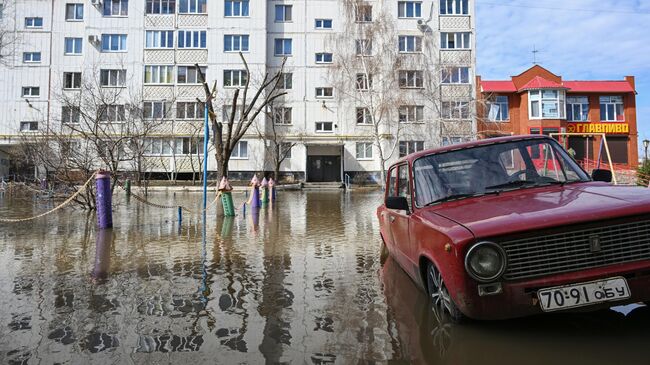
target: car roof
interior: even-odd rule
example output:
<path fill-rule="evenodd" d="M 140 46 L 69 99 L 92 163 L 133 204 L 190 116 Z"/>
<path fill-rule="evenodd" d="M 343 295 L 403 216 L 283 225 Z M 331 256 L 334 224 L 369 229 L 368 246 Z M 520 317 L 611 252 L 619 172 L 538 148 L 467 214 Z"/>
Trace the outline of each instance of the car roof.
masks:
<path fill-rule="evenodd" d="M 553 138 L 543 135 L 518 135 L 514 136 L 510 136 L 484 139 L 463 143 L 430 149 L 410 154 L 401 158 L 390 167 L 397 165 L 407 161 L 411 163 L 417 159 L 424 156 L 459 150 L 476 147 L 511 142 L 516 141 L 540 139 L 549 139 L 554 140 Z"/>

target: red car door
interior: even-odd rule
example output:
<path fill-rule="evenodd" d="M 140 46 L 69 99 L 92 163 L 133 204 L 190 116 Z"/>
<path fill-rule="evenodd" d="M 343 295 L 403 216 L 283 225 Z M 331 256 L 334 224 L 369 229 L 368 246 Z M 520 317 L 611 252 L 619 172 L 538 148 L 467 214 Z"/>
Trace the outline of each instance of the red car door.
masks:
<path fill-rule="evenodd" d="M 386 244 L 388 248 L 393 253 L 395 249 L 392 233 L 392 223 L 395 219 L 392 214 L 391 210 L 387 209 L 384 209 L 380 217 L 381 221 L 381 225 L 383 229 L 383 237 Z M 386 190 L 385 197 L 393 197 L 397 196 L 397 167 L 394 167 L 389 170 L 387 179 L 386 184 Z"/>
<path fill-rule="evenodd" d="M 399 251 L 398 260 L 403 268 L 409 272 L 413 269 L 412 251 L 409 232 L 410 218 L 409 211 L 397 210 L 389 210 L 389 216 L 392 239 L 396 251 Z M 397 184 L 396 195 L 406 198 L 409 203 L 409 207 L 411 207 L 411 200 L 409 176 L 408 165 L 404 164 L 397 167 Z"/>

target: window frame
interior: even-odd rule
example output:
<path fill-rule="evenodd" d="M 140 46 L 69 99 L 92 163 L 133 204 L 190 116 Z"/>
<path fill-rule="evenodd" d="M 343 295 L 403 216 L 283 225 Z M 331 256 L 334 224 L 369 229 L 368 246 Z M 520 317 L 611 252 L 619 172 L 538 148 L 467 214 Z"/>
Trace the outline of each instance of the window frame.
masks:
<path fill-rule="evenodd" d="M 333 29 L 333 19 L 325 18 L 316 18 L 315 21 L 314 29 L 319 30 L 329 30 Z M 327 27 L 325 26 L 326 22 L 329 22 L 329 27 Z M 319 28 L 319 22 L 321 22 L 321 26 Z"/>
<path fill-rule="evenodd" d="M 201 29 L 178 29 L 177 32 L 177 40 L 176 49 L 207 49 L 207 30 Z"/>
<path fill-rule="evenodd" d="M 81 76 L 82 76 L 81 72 L 72 71 L 70 72 L 63 72 L 63 89 L 66 90 L 79 90 L 81 87 L 81 83 L 82 81 Z M 70 87 L 65 86 L 68 84 L 68 77 L 70 77 L 69 79 L 70 83 Z"/>
<path fill-rule="evenodd" d="M 398 35 L 398 53 L 405 54 L 417 54 L 423 52 L 423 37 L 415 35 Z M 409 42 L 412 38 L 413 42 L 413 50 L 409 50 Z"/>
<path fill-rule="evenodd" d="M 144 72 L 143 76 L 144 78 L 143 85 L 170 85 L 175 83 L 175 65 L 150 65 L 144 64 Z M 148 77 L 147 69 L 150 69 L 149 75 L 150 77 L 149 81 L 147 81 Z M 166 72 L 161 72 L 164 70 Z"/>
<path fill-rule="evenodd" d="M 128 12 L 129 0 L 102 0 L 102 17 L 128 17 Z M 115 5 L 118 4 L 118 14 L 113 13 Z M 106 13 L 108 9 L 108 14 Z"/>
<path fill-rule="evenodd" d="M 225 0 L 224 3 L 224 17 L 231 18 L 237 18 L 250 17 L 250 0 Z M 236 2 L 238 4 L 239 14 L 234 14 L 235 7 L 233 6 Z M 228 14 L 228 6 L 230 3 L 230 14 Z"/>
<path fill-rule="evenodd" d="M 334 96 L 334 92 L 333 87 L 328 87 L 324 86 L 326 87 L 316 87 L 315 90 L 315 98 L 320 99 L 332 99 Z M 327 90 L 331 90 L 330 95 L 325 95 Z M 323 91 L 323 95 L 319 95 L 319 90 L 321 90 Z"/>
<path fill-rule="evenodd" d="M 371 142 L 364 141 L 362 142 L 355 142 L 355 154 L 356 160 L 363 161 L 371 161 L 374 159 L 373 143 Z M 360 152 L 364 152 L 361 155 Z"/>
<path fill-rule="evenodd" d="M 293 73 L 291 72 L 283 72 L 280 77 L 282 78 L 278 84 L 278 89 L 283 90 L 292 90 L 293 88 Z M 288 88 L 287 86 L 288 83 Z"/>
<path fill-rule="evenodd" d="M 143 119 L 147 120 L 168 119 L 168 113 L 170 110 L 169 106 L 167 105 L 168 101 L 162 100 L 147 100 L 143 102 L 142 115 Z M 150 104 L 150 111 L 152 112 L 147 115 L 147 108 L 148 110 L 147 104 Z M 160 116 L 157 116 L 157 111 L 160 111 Z"/>
<path fill-rule="evenodd" d="M 145 15 L 168 15 L 176 13 L 176 0 L 145 0 Z M 158 5 L 159 12 L 154 12 L 157 3 Z M 163 9 L 167 9 L 167 12 L 163 12 Z M 163 6 L 164 3 L 167 6 Z"/>
<path fill-rule="evenodd" d="M 99 123 L 111 123 L 109 124 L 125 123 L 127 119 L 126 116 L 126 106 L 123 104 L 111 104 L 107 105 L 102 105 L 102 113 L 99 114 L 98 119 Z M 111 115 L 114 119 L 110 119 Z M 118 118 L 121 116 L 123 118 Z"/>
<path fill-rule="evenodd" d="M 398 143 L 398 153 L 400 158 L 409 155 L 413 153 L 420 152 L 425 150 L 424 145 L 424 140 L 400 140 Z"/>
<path fill-rule="evenodd" d="M 333 62 L 333 53 L 329 52 L 319 52 L 315 54 L 315 63 L 318 64 L 332 64 Z M 329 60 L 326 60 L 327 56 L 329 56 Z M 321 60 L 318 60 L 320 56 Z"/>
<path fill-rule="evenodd" d="M 441 84 L 448 85 L 467 85 L 471 84 L 471 67 L 467 66 L 452 66 L 441 69 Z"/>
<path fill-rule="evenodd" d="M 469 12 L 470 7 L 469 0 L 440 0 L 440 8 L 439 15 L 444 16 L 465 16 L 470 15 Z"/>
<path fill-rule="evenodd" d="M 370 126 L 374 125 L 372 113 L 371 113 L 369 108 L 365 107 L 356 107 L 355 109 L 356 121 L 356 125 L 361 126 Z"/>
<path fill-rule="evenodd" d="M 84 20 L 84 4 L 82 3 L 66 3 L 65 14 L 65 21 L 74 22 L 79 22 Z M 72 14 L 69 13 L 69 9 L 72 9 Z M 79 8 L 81 9 L 80 12 L 82 14 L 79 14 Z M 69 15 L 73 15 L 73 17 L 68 17 Z M 79 17 L 77 16 L 82 15 Z"/>
<path fill-rule="evenodd" d="M 23 63 L 41 63 L 42 61 L 42 53 L 40 52 L 23 52 Z M 35 56 L 38 55 L 38 60 L 34 60 L 34 56 Z M 29 60 L 26 59 L 29 54 L 31 56 Z"/>
<path fill-rule="evenodd" d="M 418 19 L 422 18 L 422 1 L 398 1 L 398 14 L 397 19 Z M 411 16 L 408 15 L 409 9 L 409 4 L 412 8 L 413 15 Z"/>
<path fill-rule="evenodd" d="M 272 108 L 272 121 L 274 125 L 279 125 L 284 126 L 293 125 L 292 114 L 292 107 L 281 106 Z"/>
<path fill-rule="evenodd" d="M 469 120 L 471 116 L 470 109 L 470 102 L 465 100 L 442 100 L 441 103 L 441 109 L 440 107 L 441 115 L 441 119 L 450 120 Z"/>
<path fill-rule="evenodd" d="M 370 4 L 365 3 L 361 5 L 360 5 L 356 8 L 355 17 L 355 22 L 358 23 L 369 23 L 373 21 L 373 6 Z"/>
<path fill-rule="evenodd" d="M 108 33 L 103 33 L 101 36 L 101 53 L 126 53 L 128 50 L 128 34 Z M 113 44 L 115 39 L 117 39 L 117 49 L 112 49 Z M 104 48 L 106 39 L 108 42 L 108 48 Z"/>
<path fill-rule="evenodd" d="M 175 46 L 175 36 L 173 30 L 145 30 L 145 49 L 173 49 Z M 158 35 L 158 37 L 155 36 Z"/>
<path fill-rule="evenodd" d="M 39 98 L 41 97 L 40 90 L 40 86 L 22 86 L 21 89 L 21 97 L 26 98 Z M 33 92 L 36 91 L 36 93 Z"/>
<path fill-rule="evenodd" d="M 566 119 L 566 90 L 562 89 L 535 89 L 528 91 L 528 109 L 529 119 L 544 120 Z M 552 103 L 556 104 L 557 115 L 544 115 L 544 105 Z M 539 116 L 533 116 L 533 111 L 534 113 L 533 104 L 538 102 L 539 108 Z M 544 92 L 550 92 L 553 91 L 557 93 L 555 98 L 544 97 Z M 539 95 L 539 97 L 533 97 L 533 95 Z"/>
<path fill-rule="evenodd" d="M 287 57 L 292 56 L 293 47 L 292 38 L 275 38 L 274 41 L 274 56 L 277 57 Z M 288 44 L 289 51 L 288 54 L 286 48 Z M 278 49 L 279 50 L 283 53 L 278 53 Z"/>
<path fill-rule="evenodd" d="M 69 56 L 81 56 L 83 53 L 83 38 L 77 37 L 65 37 L 64 40 L 64 55 Z M 68 52 L 68 47 L 69 43 L 67 42 L 71 42 L 72 50 L 72 52 Z M 75 46 L 78 46 L 78 52 L 75 51 L 77 51 L 77 47 Z"/>
<path fill-rule="evenodd" d="M 43 27 L 43 17 L 25 17 L 24 26 L 25 29 L 42 29 Z M 35 24 L 37 19 L 40 19 L 40 25 Z M 30 19 L 32 23 L 30 26 L 29 23 Z"/>
<path fill-rule="evenodd" d="M 599 99 L 599 118 L 601 122 L 625 122 L 625 105 L 624 100 L 622 95 L 608 95 L 606 96 L 600 96 Z M 609 116 L 610 112 L 609 107 L 612 106 L 614 116 L 612 120 Z M 617 119 L 619 106 L 620 110 L 622 119 Z M 616 101 L 612 101 L 614 97 Z M 609 101 L 603 101 L 607 99 Z M 605 116 L 603 119 L 603 114 Z M 605 109 L 602 108 L 605 107 Z"/>
<path fill-rule="evenodd" d="M 39 122 L 37 121 L 20 121 L 19 126 L 19 131 L 22 133 L 34 133 L 38 132 L 39 128 L 38 127 Z M 27 125 L 30 127 L 29 128 L 25 130 L 23 129 L 23 125 Z M 34 124 L 37 128 L 31 128 Z"/>
<path fill-rule="evenodd" d="M 334 123 L 330 121 L 319 121 L 315 122 L 315 133 L 320 134 L 330 134 L 334 133 Z M 331 127 L 328 129 L 323 127 L 327 126 L 325 125 L 329 125 Z M 320 126 L 321 128 L 318 127 Z"/>
<path fill-rule="evenodd" d="M 588 96 L 566 96 L 566 118 L 568 122 L 586 122 L 590 121 L 590 104 Z M 580 119 L 575 119 L 575 107 L 578 107 L 579 111 Z M 582 119 L 583 115 L 586 118 Z"/>
<path fill-rule="evenodd" d="M 181 15 L 185 15 L 190 14 L 190 15 L 197 14 L 195 15 L 207 14 L 207 0 L 177 0 L 177 14 Z M 182 12 L 184 3 L 188 5 L 185 11 L 183 11 Z"/>
<path fill-rule="evenodd" d="M 227 53 L 239 53 L 237 52 L 248 53 L 250 50 L 250 36 L 247 34 L 224 34 L 224 52 Z M 230 43 L 230 49 L 226 46 Z M 234 47 L 236 43 L 237 43 L 238 47 Z M 236 38 L 237 42 L 235 42 Z"/>
<path fill-rule="evenodd" d="M 205 108 L 204 103 L 200 103 L 196 101 L 177 101 L 176 104 L 176 120 L 201 120 L 205 119 Z M 191 109 L 193 114 L 192 117 L 188 117 L 189 113 L 187 111 Z"/>
<path fill-rule="evenodd" d="M 100 87 L 126 87 L 126 69 L 100 69 Z M 114 78 L 111 77 L 113 72 L 117 73 L 115 78 L 116 82 L 115 85 L 111 85 L 110 81 Z M 103 83 L 104 78 L 103 78 L 105 72 L 106 76 L 105 80 L 108 80 L 107 84 Z"/>
<path fill-rule="evenodd" d="M 245 87 L 248 76 L 245 69 L 224 69 L 223 72 L 223 88 L 230 88 Z M 235 79 L 234 74 L 237 73 L 237 80 L 239 80 L 239 84 L 232 83 Z M 227 84 L 227 80 L 230 80 L 230 84 Z"/>
<path fill-rule="evenodd" d="M 249 158 L 249 145 L 247 140 L 241 140 L 237 142 L 237 143 L 234 147 L 231 154 L 231 159 L 238 160 L 248 160 Z M 242 150 L 246 153 L 242 154 Z M 245 148 L 241 149 L 243 145 Z"/>
<path fill-rule="evenodd" d="M 420 89 L 424 88 L 424 72 L 421 70 L 398 70 L 398 84 L 400 88 L 405 89 Z M 401 82 L 405 79 L 405 83 Z"/>
<path fill-rule="evenodd" d="M 207 66 L 199 66 L 198 71 L 195 65 L 177 65 L 176 68 L 176 79 L 175 83 L 181 85 L 194 85 L 201 84 L 199 73 L 200 71 L 203 75 L 207 75 Z M 185 70 L 184 80 L 185 81 L 181 82 L 181 70 Z M 192 75 L 195 81 L 193 82 L 190 81 L 191 77 Z"/>
<path fill-rule="evenodd" d="M 71 106 L 61 106 L 61 123 L 65 125 L 76 125 L 80 123 L 81 116 L 81 112 L 79 107 Z"/>
<path fill-rule="evenodd" d="M 424 105 L 414 105 L 408 104 L 410 105 L 400 105 L 398 108 L 398 122 L 400 123 L 415 124 L 419 124 L 424 123 Z M 411 120 L 410 116 L 414 116 L 416 118 L 413 120 Z M 422 119 L 418 119 L 418 115 L 421 115 Z M 403 114 L 407 118 L 402 119 Z"/>
<path fill-rule="evenodd" d="M 288 23 L 293 22 L 293 4 L 276 4 L 274 7 L 274 23 Z M 279 18 L 278 15 L 282 15 Z M 288 14 L 288 19 L 286 18 Z M 281 13 L 277 12 L 280 11 Z"/>
<path fill-rule="evenodd" d="M 488 112 L 488 116 L 487 120 L 490 122 L 509 122 L 510 118 L 509 103 L 510 99 L 508 95 L 496 95 L 492 98 L 487 100 Z M 493 106 L 498 106 L 499 108 L 497 113 L 497 117 L 494 119 L 491 118 L 491 111 Z M 505 119 L 503 115 L 505 110 Z M 500 97 L 502 100 L 499 100 Z M 503 99 L 504 97 L 505 101 Z"/>
<path fill-rule="evenodd" d="M 472 49 L 472 42 L 471 38 L 472 32 L 441 32 L 441 41 L 440 46 L 441 50 L 468 50 Z M 450 46 L 451 43 L 454 46 Z"/>

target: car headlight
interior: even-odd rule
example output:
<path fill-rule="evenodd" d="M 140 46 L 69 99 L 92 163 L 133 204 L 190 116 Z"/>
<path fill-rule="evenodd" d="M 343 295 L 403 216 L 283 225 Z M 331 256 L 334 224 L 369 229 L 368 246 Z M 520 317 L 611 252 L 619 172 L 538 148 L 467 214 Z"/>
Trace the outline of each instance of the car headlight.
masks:
<path fill-rule="evenodd" d="M 505 251 L 496 243 L 484 241 L 476 244 L 469 249 L 465 258 L 465 267 L 468 273 L 475 279 L 482 282 L 488 282 L 498 279 L 505 271 L 507 262 Z"/>

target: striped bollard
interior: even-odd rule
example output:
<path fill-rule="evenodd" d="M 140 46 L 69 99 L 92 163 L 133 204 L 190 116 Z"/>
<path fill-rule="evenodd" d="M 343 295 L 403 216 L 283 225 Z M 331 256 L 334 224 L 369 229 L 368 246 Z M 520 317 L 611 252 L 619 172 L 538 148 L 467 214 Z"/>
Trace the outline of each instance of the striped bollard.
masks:
<path fill-rule="evenodd" d="M 110 172 L 104 171 L 99 171 L 95 177 L 96 181 L 96 205 L 98 224 L 98 229 L 107 229 L 113 227 L 112 212 L 112 202 L 111 189 Z"/>
<path fill-rule="evenodd" d="M 250 183 L 252 187 L 251 198 L 251 208 L 259 208 L 261 207 L 259 185 L 259 181 L 256 175 L 254 175 Z"/>
<path fill-rule="evenodd" d="M 263 178 L 262 182 L 261 183 L 261 206 L 263 207 L 267 207 L 269 203 L 269 189 L 268 182 L 266 178 Z"/>

